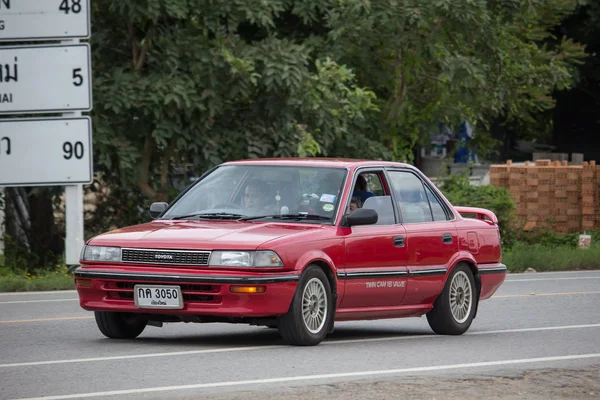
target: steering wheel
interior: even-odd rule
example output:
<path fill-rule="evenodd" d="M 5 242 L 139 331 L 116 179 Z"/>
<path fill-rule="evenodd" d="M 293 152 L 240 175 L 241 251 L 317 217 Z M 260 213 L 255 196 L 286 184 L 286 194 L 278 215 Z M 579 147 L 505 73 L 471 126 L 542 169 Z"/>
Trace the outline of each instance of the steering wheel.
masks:
<path fill-rule="evenodd" d="M 237 209 L 241 208 L 241 206 L 234 203 L 227 202 L 225 203 L 221 203 L 212 207 L 213 208 L 218 208 L 233 209 Z"/>

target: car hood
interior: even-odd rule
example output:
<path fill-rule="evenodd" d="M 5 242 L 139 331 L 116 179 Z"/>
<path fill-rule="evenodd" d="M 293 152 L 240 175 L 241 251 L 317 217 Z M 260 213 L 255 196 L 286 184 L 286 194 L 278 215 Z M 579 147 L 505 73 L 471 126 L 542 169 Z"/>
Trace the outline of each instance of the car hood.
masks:
<path fill-rule="evenodd" d="M 255 249 L 263 243 L 286 236 L 293 236 L 305 234 L 323 228 L 320 224 L 295 224 L 227 221 L 189 221 L 157 220 L 149 223 L 113 230 L 93 238 L 88 244 L 93 245 L 145 248 L 182 249 L 199 250 L 226 249 L 235 249 L 246 250 Z"/>

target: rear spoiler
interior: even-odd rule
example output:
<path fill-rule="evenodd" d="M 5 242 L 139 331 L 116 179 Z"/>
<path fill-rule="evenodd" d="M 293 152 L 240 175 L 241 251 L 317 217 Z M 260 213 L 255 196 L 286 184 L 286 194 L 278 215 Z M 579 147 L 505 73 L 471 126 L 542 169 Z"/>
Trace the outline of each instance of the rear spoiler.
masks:
<path fill-rule="evenodd" d="M 498 226 L 498 219 L 496 215 L 491 211 L 486 209 L 473 207 L 454 206 L 456 211 L 461 214 L 475 214 L 477 219 L 486 221 L 486 217 L 490 220 L 485 222 L 490 222 Z"/>

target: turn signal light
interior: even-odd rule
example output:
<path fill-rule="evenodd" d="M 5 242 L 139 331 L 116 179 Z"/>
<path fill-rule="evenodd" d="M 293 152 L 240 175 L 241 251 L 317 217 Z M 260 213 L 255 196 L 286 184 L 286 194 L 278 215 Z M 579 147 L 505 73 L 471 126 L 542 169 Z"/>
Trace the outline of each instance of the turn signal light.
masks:
<path fill-rule="evenodd" d="M 230 291 L 234 293 L 245 293 L 249 294 L 256 293 L 263 293 L 267 290 L 265 286 L 230 286 Z"/>
<path fill-rule="evenodd" d="M 94 287 L 93 286 L 93 282 L 92 280 L 84 279 L 75 279 L 75 283 L 77 287 L 88 288 Z"/>

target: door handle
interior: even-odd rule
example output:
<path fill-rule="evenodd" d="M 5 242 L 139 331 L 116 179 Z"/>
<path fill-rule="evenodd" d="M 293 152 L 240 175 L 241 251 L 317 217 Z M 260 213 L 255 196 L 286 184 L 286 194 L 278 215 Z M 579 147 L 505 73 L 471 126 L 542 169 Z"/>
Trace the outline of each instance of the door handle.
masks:
<path fill-rule="evenodd" d="M 442 240 L 444 244 L 452 244 L 453 241 L 452 234 L 448 233 L 446 233 L 442 235 Z"/>
<path fill-rule="evenodd" d="M 400 236 L 396 236 L 398 237 L 394 237 L 393 242 L 394 240 L 394 246 L 399 247 L 404 247 L 404 237 Z"/>

